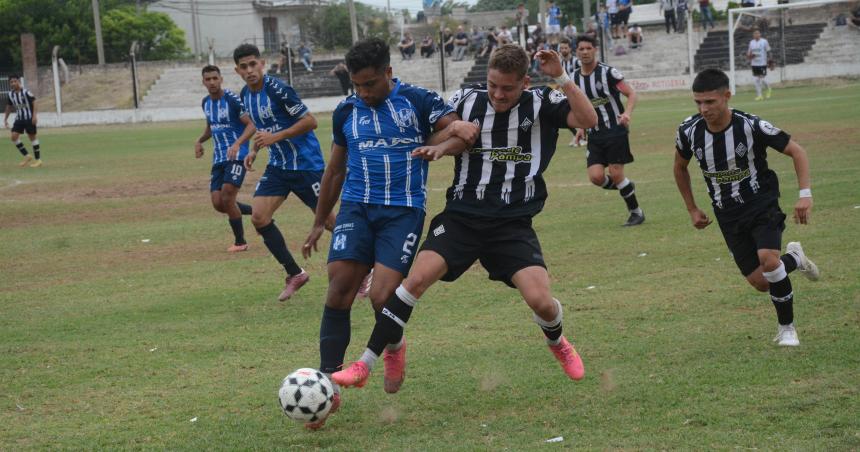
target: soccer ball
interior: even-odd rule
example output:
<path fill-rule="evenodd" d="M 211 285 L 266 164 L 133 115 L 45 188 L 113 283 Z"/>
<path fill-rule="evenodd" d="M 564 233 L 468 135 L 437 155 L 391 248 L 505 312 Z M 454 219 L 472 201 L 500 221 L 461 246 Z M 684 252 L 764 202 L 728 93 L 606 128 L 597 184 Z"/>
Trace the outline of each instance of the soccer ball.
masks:
<path fill-rule="evenodd" d="M 327 416 L 332 406 L 334 391 L 332 384 L 326 376 L 317 370 L 309 368 L 301 368 L 285 377 L 279 391 L 279 401 L 283 411 L 290 419 L 300 422 L 314 422 Z"/>

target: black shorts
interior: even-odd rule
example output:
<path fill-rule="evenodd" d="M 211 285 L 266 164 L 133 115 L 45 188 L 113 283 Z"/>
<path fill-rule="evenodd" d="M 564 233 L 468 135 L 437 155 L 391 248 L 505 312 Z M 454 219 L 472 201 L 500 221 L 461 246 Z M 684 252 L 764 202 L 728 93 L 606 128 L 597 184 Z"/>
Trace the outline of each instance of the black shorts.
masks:
<path fill-rule="evenodd" d="M 14 121 L 11 131 L 19 134 L 25 132 L 30 135 L 35 135 L 37 132 L 37 126 L 31 121 L 33 120 L 18 120 Z"/>
<path fill-rule="evenodd" d="M 621 18 L 619 13 L 609 13 L 609 19 L 610 25 L 617 25 L 621 24 Z"/>
<path fill-rule="evenodd" d="M 631 11 L 630 7 L 625 9 L 621 10 L 617 13 L 619 23 L 626 25 L 628 24 L 630 15 L 631 15 Z"/>
<path fill-rule="evenodd" d="M 785 221 L 786 216 L 781 210 L 776 198 L 745 207 L 742 213 L 735 215 L 730 219 L 721 219 L 719 214 L 716 215 L 718 222 L 726 243 L 739 269 L 744 276 L 748 276 L 759 267 L 760 263 L 757 252 L 759 249 L 781 250 L 781 244 L 782 234 L 785 228 Z"/>
<path fill-rule="evenodd" d="M 436 216 L 431 221 L 426 239 L 421 246 L 421 250 L 431 250 L 441 255 L 445 260 L 449 271 L 442 277 L 442 281 L 455 281 L 478 260 L 489 273 L 489 279 L 503 282 L 511 287 L 515 287 L 511 280 L 512 276 L 521 269 L 533 266 L 546 267 L 538 238 L 532 226 L 531 216 L 507 218 L 476 217 L 461 213 L 446 210 Z"/>
<path fill-rule="evenodd" d="M 610 164 L 625 164 L 633 162 L 634 159 L 630 150 L 628 134 L 618 135 L 619 136 L 603 137 L 598 138 L 591 136 L 588 137 L 587 153 L 586 152 L 587 168 L 597 163 L 607 167 Z"/>
<path fill-rule="evenodd" d="M 766 76 L 767 74 L 767 66 L 751 66 L 753 75 L 756 76 Z"/>

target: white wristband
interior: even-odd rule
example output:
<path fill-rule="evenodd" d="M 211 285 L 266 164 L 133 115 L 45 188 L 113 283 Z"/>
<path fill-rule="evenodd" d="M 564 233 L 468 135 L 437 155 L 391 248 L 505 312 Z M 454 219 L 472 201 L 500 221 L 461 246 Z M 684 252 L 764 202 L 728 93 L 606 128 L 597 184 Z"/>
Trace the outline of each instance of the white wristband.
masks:
<path fill-rule="evenodd" d="M 812 197 L 812 193 L 810 188 L 806 188 L 804 189 L 800 189 L 799 192 L 799 198 L 810 198 Z"/>
<path fill-rule="evenodd" d="M 553 79 L 556 84 L 560 87 L 566 83 L 567 82 L 571 80 L 567 73 L 563 72 L 562 75 L 559 76 Z"/>

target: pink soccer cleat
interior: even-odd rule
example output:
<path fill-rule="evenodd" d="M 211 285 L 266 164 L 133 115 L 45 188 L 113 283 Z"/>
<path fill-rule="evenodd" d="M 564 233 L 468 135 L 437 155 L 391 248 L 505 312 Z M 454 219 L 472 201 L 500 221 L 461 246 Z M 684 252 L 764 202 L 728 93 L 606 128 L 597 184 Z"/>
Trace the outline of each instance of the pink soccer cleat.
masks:
<path fill-rule="evenodd" d="M 361 388 L 366 384 L 370 373 L 370 371 L 365 363 L 361 361 L 358 361 L 353 363 L 347 368 L 341 371 L 333 373 L 330 379 L 342 387 L 352 387 Z"/>
<path fill-rule="evenodd" d="M 339 393 L 335 392 L 333 397 L 332 406 L 329 411 L 326 417 L 313 422 L 309 422 L 305 423 L 305 428 L 312 430 L 317 430 L 323 427 L 327 419 L 338 410 L 341 403 L 341 398 Z"/>
<path fill-rule="evenodd" d="M 284 301 L 288 299 L 304 285 L 307 283 L 310 278 L 308 273 L 302 270 L 302 272 L 296 275 L 290 276 L 288 275 L 285 280 L 285 288 L 278 297 L 279 301 Z"/>
<path fill-rule="evenodd" d="M 248 244 L 244 244 L 238 245 L 235 244 L 228 247 L 227 251 L 231 253 L 248 251 L 246 250 L 250 249 Z"/>
<path fill-rule="evenodd" d="M 559 345 L 550 345 L 549 348 L 561 364 L 564 371 L 572 380 L 579 380 L 583 379 L 585 373 L 583 364 L 580 357 L 573 346 L 568 342 L 566 338 L 562 336 Z"/>
<path fill-rule="evenodd" d="M 388 393 L 394 393 L 398 392 L 405 378 L 406 356 L 406 343 L 404 338 L 402 345 L 398 350 L 394 351 L 385 350 L 383 354 L 384 370 L 384 390 Z"/>

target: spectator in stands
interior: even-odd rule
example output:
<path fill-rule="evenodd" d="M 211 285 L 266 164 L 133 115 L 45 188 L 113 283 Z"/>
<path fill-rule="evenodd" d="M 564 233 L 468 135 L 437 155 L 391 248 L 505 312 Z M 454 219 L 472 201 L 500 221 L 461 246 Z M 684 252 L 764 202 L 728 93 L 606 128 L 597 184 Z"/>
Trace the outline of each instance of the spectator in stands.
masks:
<path fill-rule="evenodd" d="M 547 25 L 546 32 L 548 40 L 553 43 L 557 43 L 561 32 L 560 23 L 562 13 L 559 7 L 555 5 L 555 1 L 550 0 L 547 9 Z"/>
<path fill-rule="evenodd" d="M 406 32 L 398 46 L 403 60 L 410 60 L 414 54 L 416 46 L 415 42 L 411 36 L 412 33 Z"/>
<path fill-rule="evenodd" d="M 698 0 L 699 2 L 701 21 L 703 31 L 707 31 L 707 24 L 709 23 L 712 29 L 715 27 L 711 10 L 710 0 Z"/>
<path fill-rule="evenodd" d="M 544 41 L 547 39 L 541 26 L 537 25 L 532 33 L 530 33 L 530 37 L 534 39 L 532 40 L 536 43 Z"/>
<path fill-rule="evenodd" d="M 502 45 L 506 44 L 513 43 L 513 37 L 510 31 L 506 25 L 501 25 L 501 31 L 497 34 L 498 45 Z"/>
<path fill-rule="evenodd" d="M 420 53 L 421 57 L 430 58 L 434 54 L 435 50 L 435 41 L 431 35 L 426 35 L 421 43 L 420 49 Z"/>
<path fill-rule="evenodd" d="M 477 56 L 483 48 L 484 44 L 484 34 L 477 26 L 473 26 L 471 32 L 469 36 L 469 52 L 470 52 Z"/>
<path fill-rule="evenodd" d="M 742 7 L 754 7 L 755 5 L 755 0 L 741 0 L 740 4 L 741 4 Z"/>
<path fill-rule="evenodd" d="M 463 26 L 461 25 L 457 27 L 457 33 L 454 35 L 453 40 L 454 49 L 453 56 L 453 61 L 461 61 L 464 57 L 466 51 L 469 45 L 469 36 L 464 30 Z"/>
<path fill-rule="evenodd" d="M 642 28 L 635 23 L 628 28 L 627 35 L 630 45 L 631 49 L 636 49 L 640 48 L 643 44 L 644 38 Z"/>
<path fill-rule="evenodd" d="M 517 26 L 518 34 L 517 40 L 520 45 L 524 45 L 529 37 L 528 27 L 529 23 L 528 19 L 529 15 L 529 11 L 525 7 L 524 3 L 519 3 L 517 7 L 515 18 L 515 22 Z M 512 38 L 507 42 L 513 42 Z M 504 44 L 502 41 L 500 44 Z"/>
<path fill-rule="evenodd" d="M 632 0 L 618 0 L 618 17 L 621 35 L 625 35 L 627 33 L 627 29 L 630 16 L 633 10 L 633 4 Z"/>
<path fill-rule="evenodd" d="M 597 39 L 598 39 L 598 33 L 597 26 L 594 22 L 590 22 L 586 30 L 583 34 L 592 38 Z"/>
<path fill-rule="evenodd" d="M 660 0 L 660 10 L 663 11 L 666 30 L 666 34 L 670 34 L 670 24 L 671 26 L 671 30 L 678 33 L 678 27 L 676 17 L 676 0 Z"/>
<path fill-rule="evenodd" d="M 449 57 L 452 55 L 454 48 L 454 35 L 449 27 L 447 27 L 444 29 L 442 41 L 440 44 L 440 46 L 445 53 L 445 55 Z"/>
<path fill-rule="evenodd" d="M 620 18 L 618 14 L 618 0 L 606 0 L 605 5 L 610 27 L 611 27 L 611 35 L 612 39 L 617 39 L 621 38 L 620 29 Z"/>
<path fill-rule="evenodd" d="M 348 69 L 344 62 L 342 61 L 337 63 L 333 69 L 328 74 L 335 76 L 339 81 L 341 88 L 342 94 L 346 96 L 347 95 L 351 94 L 353 89 L 349 74 Z"/>
<path fill-rule="evenodd" d="M 688 1 L 690 0 L 676 0 L 676 8 L 677 28 L 678 32 L 684 32 L 686 29 L 687 20 L 687 16 L 689 8 Z"/>
<path fill-rule="evenodd" d="M 851 24 L 855 26 L 860 27 L 860 6 L 852 11 L 852 16 L 850 22 Z"/>
<path fill-rule="evenodd" d="M 498 45 L 498 37 L 493 27 L 490 27 L 486 34 L 486 41 L 485 46 L 482 51 L 480 55 L 482 57 L 492 53 L 492 52 Z"/>
<path fill-rule="evenodd" d="M 572 42 L 576 37 L 578 33 L 577 27 L 573 23 L 569 21 L 564 28 L 562 32 L 563 37 L 566 38 Z"/>
<path fill-rule="evenodd" d="M 312 72 L 313 68 L 312 57 L 312 52 L 309 46 L 308 46 L 303 42 L 301 42 L 298 51 L 299 56 L 303 64 L 308 72 Z"/>

